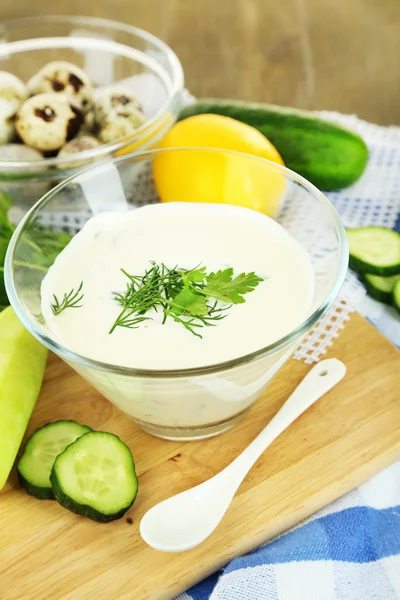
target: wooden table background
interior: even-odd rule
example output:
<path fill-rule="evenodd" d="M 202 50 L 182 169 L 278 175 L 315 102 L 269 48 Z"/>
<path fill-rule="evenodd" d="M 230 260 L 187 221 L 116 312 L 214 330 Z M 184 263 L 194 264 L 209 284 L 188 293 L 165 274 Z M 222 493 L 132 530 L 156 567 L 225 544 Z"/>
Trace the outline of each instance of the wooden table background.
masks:
<path fill-rule="evenodd" d="M 148 30 L 168 43 L 181 58 L 186 76 L 186 85 L 195 95 L 238 98 L 296 106 L 302 108 L 335 110 L 346 113 L 355 113 L 366 120 L 382 124 L 400 124 L 400 0 L 75 0 L 0 0 L 0 21 L 18 17 L 51 14 L 74 14 L 89 15 L 122 21 Z"/>

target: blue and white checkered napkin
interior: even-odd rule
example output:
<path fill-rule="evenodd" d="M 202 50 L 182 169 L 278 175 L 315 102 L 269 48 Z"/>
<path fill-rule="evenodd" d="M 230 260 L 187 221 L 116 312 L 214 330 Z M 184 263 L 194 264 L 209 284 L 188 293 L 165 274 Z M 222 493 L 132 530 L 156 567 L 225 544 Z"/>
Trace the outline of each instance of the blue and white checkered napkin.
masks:
<path fill-rule="evenodd" d="M 176 600 L 398 600 L 400 596 L 400 463 L 396 463 L 355 490 L 334 503 L 295 529 L 252 553 L 234 560 L 221 572 L 211 577 L 179 596 Z"/>
<path fill-rule="evenodd" d="M 235 559 L 223 570 L 178 596 L 176 600 L 400 600 L 400 461 L 352 492 L 330 505 L 296 528 L 250 554 Z M 355 117 L 323 112 L 320 116 L 346 125 L 356 131 L 365 139 L 370 149 L 370 160 L 365 174 L 354 186 L 340 192 L 327 194 L 340 214 L 346 226 L 381 225 L 400 231 L 400 127 L 381 127 L 363 122 Z M 366 297 L 359 308 L 365 316 L 400 348 L 400 319 L 393 310 Z"/>

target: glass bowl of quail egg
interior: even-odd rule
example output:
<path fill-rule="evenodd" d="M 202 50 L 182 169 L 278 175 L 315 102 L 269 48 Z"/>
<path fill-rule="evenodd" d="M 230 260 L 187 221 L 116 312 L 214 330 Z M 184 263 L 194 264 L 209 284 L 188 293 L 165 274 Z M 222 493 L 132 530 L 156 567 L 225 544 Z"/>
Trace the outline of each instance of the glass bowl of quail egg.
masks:
<path fill-rule="evenodd" d="M 0 197 L 12 206 L 10 215 L 15 222 L 42 196 L 61 181 L 95 161 L 103 161 L 115 156 L 156 146 L 157 142 L 174 122 L 182 105 L 183 89 L 183 72 L 180 62 L 172 50 L 158 38 L 142 30 L 117 22 L 87 17 L 45 17 L 18 19 L 3 23 L 0 27 Z"/>

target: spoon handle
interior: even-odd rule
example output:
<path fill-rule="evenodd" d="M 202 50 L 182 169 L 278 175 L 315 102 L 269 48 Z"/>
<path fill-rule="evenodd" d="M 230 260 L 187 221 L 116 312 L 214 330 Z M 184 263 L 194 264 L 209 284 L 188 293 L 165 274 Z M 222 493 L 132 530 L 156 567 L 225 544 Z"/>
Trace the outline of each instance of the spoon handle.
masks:
<path fill-rule="evenodd" d="M 295 420 L 316 401 L 333 387 L 345 376 L 346 366 L 339 360 L 333 358 L 324 360 L 311 369 L 275 416 L 253 441 L 226 469 L 229 473 L 229 477 L 233 476 L 235 491 L 240 484 L 244 477 L 267 447 Z"/>

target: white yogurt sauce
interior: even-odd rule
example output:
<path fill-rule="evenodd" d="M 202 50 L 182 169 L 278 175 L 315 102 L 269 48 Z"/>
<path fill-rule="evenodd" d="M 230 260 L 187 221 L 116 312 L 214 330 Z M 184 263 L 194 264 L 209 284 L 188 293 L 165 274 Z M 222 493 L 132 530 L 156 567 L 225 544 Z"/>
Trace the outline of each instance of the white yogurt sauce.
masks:
<path fill-rule="evenodd" d="M 175 369 L 205 366 L 233 359 L 262 348 L 287 334 L 302 322 L 309 312 L 314 292 L 314 275 L 309 255 L 278 223 L 258 212 L 235 206 L 208 204 L 173 203 L 151 205 L 123 213 L 103 213 L 91 218 L 57 258 L 42 282 L 42 311 L 48 328 L 56 341 L 78 354 L 115 365 L 148 369 Z M 141 276 L 149 266 L 149 261 L 190 269 L 200 264 L 209 272 L 233 266 L 234 275 L 253 271 L 265 279 L 252 292 L 245 295 L 245 303 L 231 306 L 224 319 L 215 326 L 201 328 L 202 339 L 196 337 L 179 324 L 169 319 L 163 326 L 158 315 L 137 329 L 116 328 L 111 335 L 109 331 L 121 309 L 112 296 L 112 292 L 126 290 L 127 280 L 120 269 Z M 56 317 L 52 311 L 53 293 L 60 299 L 65 292 L 78 287 L 82 280 L 84 296 L 81 308 L 67 309 Z"/>

